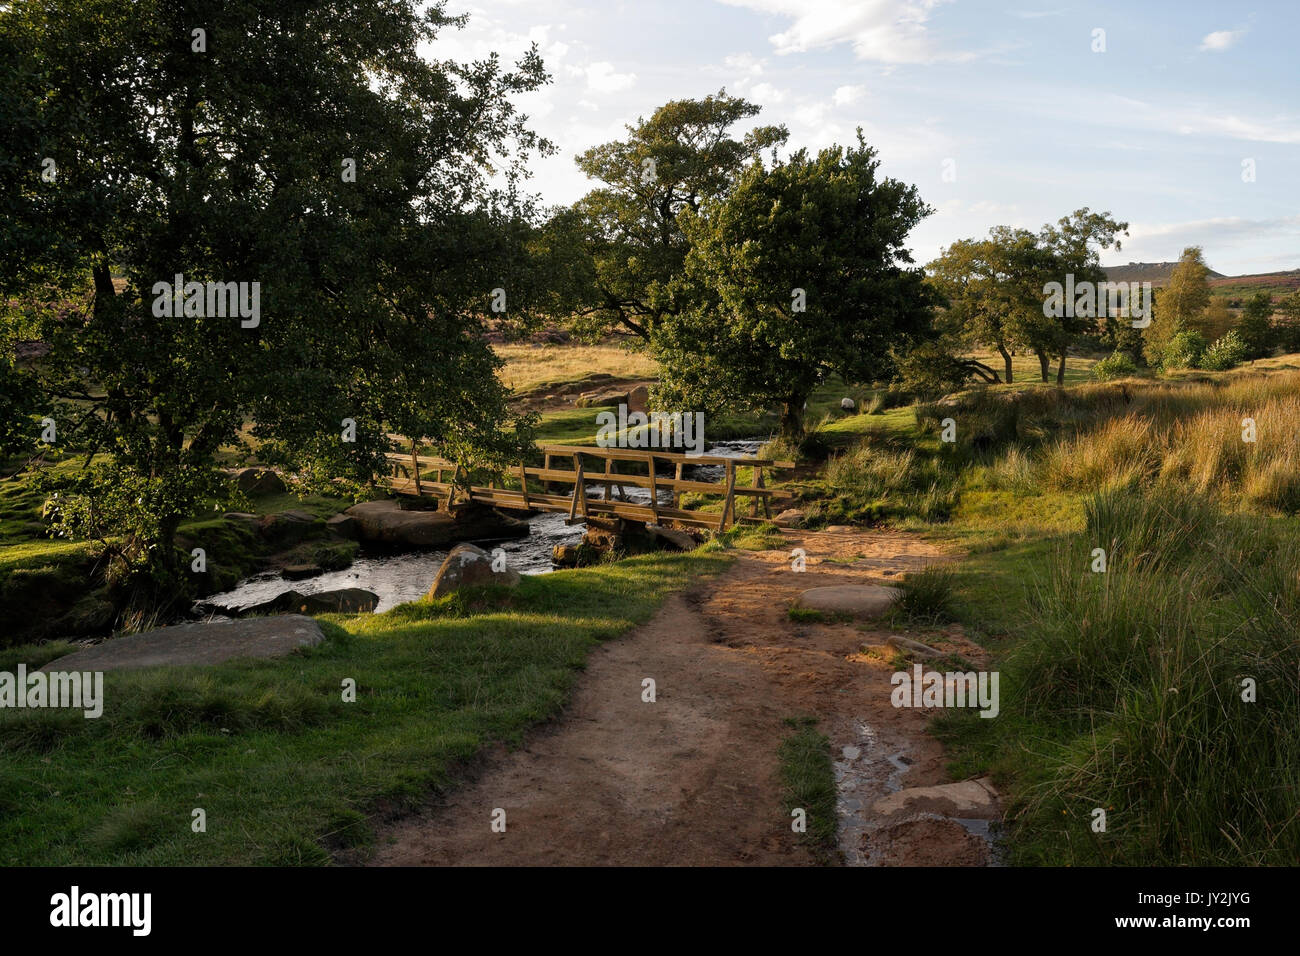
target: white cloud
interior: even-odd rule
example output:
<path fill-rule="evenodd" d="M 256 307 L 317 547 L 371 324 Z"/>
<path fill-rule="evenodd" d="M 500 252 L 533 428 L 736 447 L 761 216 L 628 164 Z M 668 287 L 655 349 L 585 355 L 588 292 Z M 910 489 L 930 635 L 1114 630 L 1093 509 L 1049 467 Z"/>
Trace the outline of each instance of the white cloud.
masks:
<path fill-rule="evenodd" d="M 783 102 L 786 98 L 785 92 L 769 83 L 764 82 L 753 86 L 749 92 L 748 96 L 761 104 L 777 104 Z"/>
<path fill-rule="evenodd" d="M 1211 32 L 1204 37 L 1198 49 L 1202 52 L 1218 52 L 1226 49 L 1233 45 L 1247 32 L 1243 29 L 1231 31 L 1226 30 Z"/>
<path fill-rule="evenodd" d="M 750 76 L 756 76 L 762 73 L 764 69 L 764 61 L 749 53 L 743 53 L 725 56 L 723 61 L 724 65 L 733 71 Z"/>
<path fill-rule="evenodd" d="M 946 0 L 719 0 L 727 5 L 743 7 L 760 13 L 788 18 L 793 21 L 787 29 L 768 38 L 778 54 L 800 53 L 841 43 L 851 43 L 857 58 L 888 64 L 917 63 L 969 59 L 971 54 L 943 53 L 933 46 L 925 26 L 931 11 Z"/>
<path fill-rule="evenodd" d="M 607 93 L 622 91 L 632 86 L 636 81 L 636 73 L 617 73 L 612 64 L 606 61 L 599 61 L 588 65 L 584 70 L 588 89 L 598 92 Z"/>
<path fill-rule="evenodd" d="M 862 98 L 865 93 L 865 87 L 861 85 L 845 85 L 837 88 L 833 93 L 832 100 L 835 105 L 840 106 L 849 105 Z"/>

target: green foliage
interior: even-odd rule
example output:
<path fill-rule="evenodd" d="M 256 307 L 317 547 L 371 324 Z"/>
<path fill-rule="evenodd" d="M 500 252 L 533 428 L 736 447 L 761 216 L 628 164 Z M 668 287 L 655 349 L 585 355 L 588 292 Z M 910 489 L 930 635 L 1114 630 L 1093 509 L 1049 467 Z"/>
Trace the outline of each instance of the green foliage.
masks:
<path fill-rule="evenodd" d="M 1167 342 L 1160 360 L 1161 367 L 1167 370 L 1172 370 L 1198 368 L 1206 348 L 1206 343 L 1200 332 L 1192 330 L 1183 330 L 1174 334 Z"/>
<path fill-rule="evenodd" d="M 1190 328 L 1192 322 L 1204 311 L 1210 300 L 1208 269 L 1204 262 L 1200 247 L 1187 247 L 1183 252 L 1166 286 L 1160 290 L 1155 299 L 1155 308 L 1151 323 L 1144 331 L 1143 350 L 1149 363 L 1167 367 L 1165 360 L 1169 353 L 1171 339 Z"/>
<path fill-rule="evenodd" d="M 1100 381 L 1107 381 L 1118 378 L 1130 377 L 1137 373 L 1137 367 L 1129 355 L 1117 350 L 1111 355 L 1097 362 L 1092 369 L 1093 375 Z"/>
<path fill-rule="evenodd" d="M 1105 274 L 1100 265 L 1099 249 L 1120 247 L 1119 235 L 1127 232 L 1127 223 L 1115 221 L 1108 213 L 1093 213 L 1086 206 L 1035 233 L 1023 228 L 994 227 L 985 240 L 960 240 L 929 265 L 930 281 L 949 303 L 941 325 L 969 346 L 993 347 L 1003 355 L 1005 381 L 1013 380 L 1011 349 L 1027 349 L 1039 356 L 1042 381 L 1048 381 L 1047 360 L 1053 356 L 1063 360 L 1057 374 L 1064 375 L 1063 359 L 1069 347 L 1098 328 L 1098 316 L 1083 314 L 1072 301 L 1055 310 L 1044 300 L 1050 283 L 1065 284 L 1067 276 L 1073 275 L 1075 283 L 1105 281 Z M 967 363 L 967 378 L 983 368 Z M 921 362 L 941 368 L 943 363 Z"/>
<path fill-rule="evenodd" d="M 1244 348 L 1243 360 L 1253 360 L 1269 356 L 1277 342 L 1277 335 L 1271 323 L 1273 308 L 1272 297 L 1267 291 L 1258 291 L 1248 299 L 1242 310 L 1242 317 L 1236 331 L 1240 335 Z"/>
<path fill-rule="evenodd" d="M 1248 351 L 1247 345 L 1240 334 L 1235 330 L 1230 330 L 1209 346 L 1202 355 L 1199 367 L 1213 371 L 1224 371 L 1235 367 L 1243 361 Z"/>
<path fill-rule="evenodd" d="M 685 210 L 679 219 L 690 245 L 682 278 L 673 285 L 674 315 L 661 321 L 652 344 L 663 370 L 661 393 L 666 404 L 705 409 L 782 407 L 781 433 L 794 440 L 803 432 L 804 405 L 816 386 L 834 372 L 850 382 L 871 382 L 893 374 L 893 354 L 929 336 L 932 295 L 904 245 L 909 231 L 930 212 L 913 187 L 878 175 L 877 153 L 860 139 L 856 148 L 831 147 L 814 156 L 802 149 L 783 161 L 750 164 L 726 198 L 703 203 L 699 211 Z"/>
<path fill-rule="evenodd" d="M 703 99 L 672 100 L 628 129 L 629 137 L 590 148 L 576 159 L 578 166 L 588 177 L 605 183 L 548 223 L 547 232 L 570 251 L 570 268 L 561 273 L 569 299 L 563 311 L 579 314 L 574 328 L 582 337 L 594 339 L 611 332 L 629 335 L 636 341 L 648 341 L 667 304 L 663 295 L 670 281 L 681 271 L 689 245 L 677 221 L 680 213 L 725 196 L 745 166 L 761 150 L 784 143 L 788 134 L 783 126 L 756 127 L 740 139 L 729 134 L 733 126 L 758 114 L 761 107 L 721 91 Z"/>
<path fill-rule="evenodd" d="M 250 3 L 212 6 L 203 14 L 207 51 L 191 49 L 194 16 L 185 7 L 153 1 L 129 5 L 65 1 L 0 7 L 0 47 L 5 53 L 5 163 L 0 164 L 4 227 L 0 235 L 0 341 L 22 326 L 52 349 L 34 369 L 47 413 L 58 421 L 60 446 L 107 452 L 113 462 L 66 489 L 58 519 L 71 531 L 114 528 L 163 584 L 174 570 L 171 538 L 180 520 L 214 491 L 217 450 L 256 439 L 261 462 L 288 466 L 311 488 L 341 476 L 363 483 L 381 467 L 390 431 L 421 439 L 462 460 L 506 461 L 528 439 L 529 419 L 513 418 L 480 324 L 494 287 L 506 288 L 511 313 L 525 312 L 535 297 L 528 250 L 533 212 L 515 188 L 531 155 L 551 148 L 528 131 L 511 100 L 547 80 L 534 49 L 509 70 L 495 57 L 466 65 L 428 58 L 422 48 L 461 21 L 412 2 L 350 6 Z M 260 288 L 260 321 L 251 327 L 230 315 L 165 315 L 168 294 L 155 287 L 179 274 L 189 283 L 243 282 Z M 58 163 L 53 182 L 40 178 L 43 156 Z M 344 418 L 355 422 L 356 442 L 343 440 Z M 10 402 L 12 376 L 6 373 L 0 402 Z M 355 160 L 355 181 L 346 178 L 344 159 Z"/>

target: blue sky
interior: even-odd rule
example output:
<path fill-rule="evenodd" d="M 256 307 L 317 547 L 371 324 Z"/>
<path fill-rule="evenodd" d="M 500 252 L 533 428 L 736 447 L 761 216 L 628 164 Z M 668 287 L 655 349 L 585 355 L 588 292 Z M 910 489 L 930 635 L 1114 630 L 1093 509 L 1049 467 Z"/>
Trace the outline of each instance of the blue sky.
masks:
<path fill-rule="evenodd" d="M 787 124 L 793 147 L 849 143 L 861 125 L 889 175 L 914 183 L 936 212 L 913 232 L 911 245 L 918 262 L 928 261 L 952 240 L 983 235 L 993 225 L 1037 227 L 1085 205 L 1131 223 L 1122 251 L 1103 253 L 1104 264 L 1175 259 L 1185 245 L 1202 244 L 1209 266 L 1228 275 L 1300 268 L 1300 6 L 1286 0 L 1245 6 L 1223 2 L 1066 3 L 1041 0 L 658 0 L 634 3 L 593 0 L 449 0 L 448 12 L 470 14 L 470 25 L 435 42 L 434 55 L 472 59 L 494 50 L 511 59 L 536 40 L 555 82 L 521 100 L 536 129 L 559 144 L 560 154 L 535 164 L 532 187 L 548 203 L 571 203 L 592 186 L 573 165 L 574 154 L 623 134 L 623 127 L 671 98 L 700 97 L 723 87 L 764 107 L 756 122 Z M 1255 180 L 1242 178 L 1248 160 Z"/>

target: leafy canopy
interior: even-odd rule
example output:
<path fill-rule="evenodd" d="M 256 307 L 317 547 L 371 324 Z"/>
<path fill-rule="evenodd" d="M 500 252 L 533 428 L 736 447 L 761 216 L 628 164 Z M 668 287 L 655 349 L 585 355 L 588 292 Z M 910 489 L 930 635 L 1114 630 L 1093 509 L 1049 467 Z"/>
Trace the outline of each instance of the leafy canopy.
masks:
<path fill-rule="evenodd" d="M 859 134 L 857 146 L 826 148 L 814 156 L 802 149 L 785 160 L 748 165 L 731 193 L 682 212 L 680 220 L 690 246 L 682 276 L 671 288 L 674 312 L 658 326 L 653 344 L 663 370 L 661 402 L 711 410 L 726 407 L 761 409 L 782 405 L 782 433 L 795 438 L 802 431 L 803 405 L 815 386 L 834 372 L 855 383 L 890 377 L 896 354 L 929 335 L 932 297 L 904 244 L 909 231 L 930 212 L 913 187 L 878 174 L 879 159 Z"/>
<path fill-rule="evenodd" d="M 421 51 L 442 32 L 462 25 L 438 3 L 201 2 L 56 0 L 0 8 L 0 50 L 5 54 L 0 277 L 6 329 L 22 326 L 52 349 L 36 367 L 41 397 L 29 414 L 57 418 L 60 445 L 108 455 L 73 491 L 105 507 L 66 507 L 83 525 L 70 531 L 126 534 L 128 561 L 170 564 L 169 544 L 177 522 L 223 486 L 214 459 L 223 447 L 259 442 L 258 455 L 319 483 L 340 474 L 364 481 L 380 466 L 389 431 L 432 441 L 453 453 L 505 460 L 525 437 L 527 421 L 512 421 L 481 326 L 493 288 L 504 288 L 520 310 L 532 299 L 521 249 L 531 209 L 518 193 L 527 156 L 552 148 L 529 131 L 511 98 L 547 81 L 535 49 L 509 69 L 494 56 L 468 65 L 428 58 Z M 252 328 L 227 315 L 155 316 L 153 286 L 180 273 L 187 281 L 258 283 L 261 321 Z M 47 157 L 58 170 L 51 181 L 41 176 Z M 355 423 L 355 441 L 344 441 L 345 419 Z"/>

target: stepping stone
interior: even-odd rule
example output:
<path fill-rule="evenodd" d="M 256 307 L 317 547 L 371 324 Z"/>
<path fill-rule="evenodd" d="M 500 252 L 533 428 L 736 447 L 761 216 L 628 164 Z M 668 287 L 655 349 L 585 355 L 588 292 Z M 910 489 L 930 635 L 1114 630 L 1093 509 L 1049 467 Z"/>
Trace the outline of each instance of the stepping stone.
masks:
<path fill-rule="evenodd" d="M 924 657 L 941 657 L 944 653 L 935 648 L 920 642 L 896 635 L 891 635 L 886 638 L 886 643 L 902 651 L 914 653 Z"/>
<path fill-rule="evenodd" d="M 945 816 L 969 819 L 998 819 L 1002 816 L 998 804 L 998 795 L 988 777 L 941 785 L 903 789 L 876 801 L 872 809 L 885 816 L 903 812 L 927 812 Z"/>
<path fill-rule="evenodd" d="M 136 669 L 159 666 L 215 665 L 234 658 L 270 658 L 286 656 L 296 648 L 317 645 L 323 640 L 323 634 L 315 621 L 306 616 L 285 615 L 276 617 L 204 623 L 188 623 L 109 639 L 92 647 L 77 651 L 44 665 L 41 671 L 102 671 Z"/>
<path fill-rule="evenodd" d="M 795 606 L 826 612 L 848 614 L 855 617 L 878 617 L 887 611 L 901 593 L 900 589 L 879 585 L 845 585 L 814 588 L 803 592 L 795 601 Z"/>

